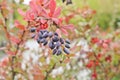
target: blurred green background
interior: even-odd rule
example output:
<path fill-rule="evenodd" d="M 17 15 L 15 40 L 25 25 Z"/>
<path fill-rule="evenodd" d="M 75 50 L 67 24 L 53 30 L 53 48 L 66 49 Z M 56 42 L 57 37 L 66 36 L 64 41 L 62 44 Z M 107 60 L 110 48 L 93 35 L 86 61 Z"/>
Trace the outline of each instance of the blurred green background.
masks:
<path fill-rule="evenodd" d="M 97 12 L 96 16 L 95 16 L 97 23 L 101 28 L 106 29 L 110 27 L 112 27 L 114 29 L 118 28 L 120 25 L 120 0 L 73 0 L 74 5 L 77 5 L 77 7 L 82 7 L 86 5 L 91 7 L 89 8 L 95 9 Z"/>

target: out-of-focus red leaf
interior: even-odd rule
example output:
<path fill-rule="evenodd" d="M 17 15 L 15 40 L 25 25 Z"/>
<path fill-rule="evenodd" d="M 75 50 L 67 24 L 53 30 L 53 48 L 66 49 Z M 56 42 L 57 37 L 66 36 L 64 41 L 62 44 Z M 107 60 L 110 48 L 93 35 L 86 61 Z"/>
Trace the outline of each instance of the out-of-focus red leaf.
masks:
<path fill-rule="evenodd" d="M 94 62 L 93 60 L 90 60 L 88 64 L 87 63 L 86 67 L 89 68 L 93 67 L 95 63 Z"/>
<path fill-rule="evenodd" d="M 15 53 L 16 52 L 10 51 L 5 52 L 9 55 L 15 55 Z"/>
<path fill-rule="evenodd" d="M 66 29 L 68 29 L 72 31 L 74 30 L 74 25 L 73 24 L 69 24 L 69 25 L 62 26 Z"/>
<path fill-rule="evenodd" d="M 74 17 L 74 14 L 72 14 L 70 15 L 65 17 L 65 20 L 67 24 L 69 23 L 70 19 Z"/>
<path fill-rule="evenodd" d="M 97 37 L 93 37 L 91 40 L 91 42 L 95 44 L 96 43 L 100 41 Z"/>
<path fill-rule="evenodd" d="M 54 16 L 53 17 L 57 18 L 60 14 L 61 10 L 60 6 L 59 8 L 56 9 L 54 13 Z"/>
<path fill-rule="evenodd" d="M 7 57 L 5 57 L 1 60 L 0 65 L 0 67 L 4 67 L 8 65 L 9 61 L 8 55 Z"/>
<path fill-rule="evenodd" d="M 61 38 L 61 33 L 60 29 L 57 29 L 56 31 Z"/>
<path fill-rule="evenodd" d="M 17 10 L 19 14 L 25 17 L 25 11 L 24 13 L 22 9 L 19 9 Z"/>
<path fill-rule="evenodd" d="M 25 26 L 21 24 L 20 23 L 17 19 L 14 24 L 16 27 L 22 30 L 25 30 Z"/>
<path fill-rule="evenodd" d="M 10 39 L 12 43 L 18 44 L 20 41 L 20 39 L 14 36 L 10 36 Z"/>
<path fill-rule="evenodd" d="M 51 13 L 53 15 L 56 8 L 56 4 L 55 0 L 50 0 L 49 7 L 50 11 L 50 15 Z"/>
<path fill-rule="evenodd" d="M 92 76 L 93 80 L 97 78 L 97 73 L 94 71 L 92 74 Z"/>
<path fill-rule="evenodd" d="M 52 19 L 57 25 L 59 23 L 59 19 L 55 18 L 52 18 Z"/>
<path fill-rule="evenodd" d="M 33 71 L 32 69 L 32 73 L 34 76 L 34 80 L 44 80 L 45 77 L 44 76 L 40 68 L 38 67 L 40 66 L 35 65 Z"/>
<path fill-rule="evenodd" d="M 61 29 L 62 33 L 66 35 L 67 37 L 68 35 L 68 33 L 66 29 L 62 28 Z"/>

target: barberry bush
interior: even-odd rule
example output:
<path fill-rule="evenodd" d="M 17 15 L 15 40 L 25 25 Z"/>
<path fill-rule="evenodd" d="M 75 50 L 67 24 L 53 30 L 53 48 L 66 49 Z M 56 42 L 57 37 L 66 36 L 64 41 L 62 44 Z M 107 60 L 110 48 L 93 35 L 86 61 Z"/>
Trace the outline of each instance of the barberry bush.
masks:
<path fill-rule="evenodd" d="M 0 45 L 0 54 L 5 55 L 0 58 L 0 80 L 119 80 L 120 68 L 120 47 L 119 43 L 120 33 L 119 28 L 115 29 L 111 28 L 104 30 L 98 25 L 100 23 L 96 20 L 97 14 L 98 14 L 96 10 L 92 9 L 88 6 L 86 4 L 82 7 L 77 5 L 77 0 L 59 0 L 61 1 L 53 0 L 30 0 L 29 5 L 24 4 L 25 0 L 1 0 L 0 3 L 0 42 L 3 42 Z"/>

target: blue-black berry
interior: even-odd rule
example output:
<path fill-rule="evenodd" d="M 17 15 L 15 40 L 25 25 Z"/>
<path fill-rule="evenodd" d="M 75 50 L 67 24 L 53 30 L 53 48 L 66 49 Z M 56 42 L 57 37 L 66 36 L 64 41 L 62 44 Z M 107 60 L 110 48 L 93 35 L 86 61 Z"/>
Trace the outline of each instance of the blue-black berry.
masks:
<path fill-rule="evenodd" d="M 62 50 L 67 54 L 71 53 L 70 52 L 69 49 L 65 48 Z"/>
<path fill-rule="evenodd" d="M 65 42 L 69 44 L 70 44 L 70 40 L 66 39 Z"/>
<path fill-rule="evenodd" d="M 36 30 L 36 28 L 32 28 L 31 27 L 30 32 L 35 32 Z"/>
<path fill-rule="evenodd" d="M 65 46 L 66 48 L 70 48 L 69 44 L 65 44 Z"/>

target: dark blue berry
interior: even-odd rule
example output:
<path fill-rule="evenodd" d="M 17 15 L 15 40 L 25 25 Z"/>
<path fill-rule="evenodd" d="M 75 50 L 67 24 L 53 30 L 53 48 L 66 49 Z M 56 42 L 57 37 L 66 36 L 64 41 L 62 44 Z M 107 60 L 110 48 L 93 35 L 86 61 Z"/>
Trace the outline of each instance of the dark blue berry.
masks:
<path fill-rule="evenodd" d="M 53 35 L 53 32 L 49 32 L 48 35 L 50 37 L 54 36 Z"/>
<path fill-rule="evenodd" d="M 42 35 L 42 32 L 40 30 L 38 35 Z"/>
<path fill-rule="evenodd" d="M 61 37 L 60 40 L 61 44 L 64 44 L 64 41 Z"/>
<path fill-rule="evenodd" d="M 58 36 L 54 36 L 52 40 L 55 42 L 59 41 L 59 40 Z"/>
<path fill-rule="evenodd" d="M 69 49 L 65 48 L 62 50 L 67 54 L 71 53 L 70 52 Z"/>
<path fill-rule="evenodd" d="M 53 55 L 56 54 L 57 50 L 58 49 L 53 49 Z"/>
<path fill-rule="evenodd" d="M 30 37 L 33 38 L 35 37 L 35 34 L 34 34 Z"/>
<path fill-rule="evenodd" d="M 49 37 L 48 36 L 48 33 L 46 32 L 44 33 L 43 33 L 42 37 L 45 38 Z"/>
<path fill-rule="evenodd" d="M 67 0 L 66 5 L 72 4 L 72 1 L 71 0 Z"/>
<path fill-rule="evenodd" d="M 32 28 L 31 27 L 30 32 L 35 32 L 36 30 L 36 28 Z"/>
<path fill-rule="evenodd" d="M 56 54 L 56 55 L 60 55 L 62 52 L 61 48 L 59 48 Z"/>
<path fill-rule="evenodd" d="M 66 39 L 68 40 L 65 40 L 66 43 L 70 44 L 70 40 Z"/>
<path fill-rule="evenodd" d="M 58 43 L 57 41 L 55 45 L 57 46 L 55 47 L 60 47 L 61 45 L 62 44 L 58 41 Z"/>
<path fill-rule="evenodd" d="M 39 31 L 43 34 L 45 31 L 46 30 L 41 30 Z"/>
<path fill-rule="evenodd" d="M 43 43 L 44 46 L 47 45 L 48 41 L 46 39 Z"/>
<path fill-rule="evenodd" d="M 44 38 L 42 39 L 40 39 L 40 43 L 45 43 L 43 42 L 47 39 Z"/>
<path fill-rule="evenodd" d="M 69 44 L 65 44 L 65 46 L 66 48 L 70 48 Z"/>
<path fill-rule="evenodd" d="M 49 43 L 49 47 L 52 49 L 56 48 L 55 47 L 54 43 L 51 41 Z"/>
<path fill-rule="evenodd" d="M 54 35 L 58 36 L 58 33 L 55 32 Z"/>
<path fill-rule="evenodd" d="M 40 40 L 42 39 L 37 39 L 37 42 L 40 43 Z"/>

